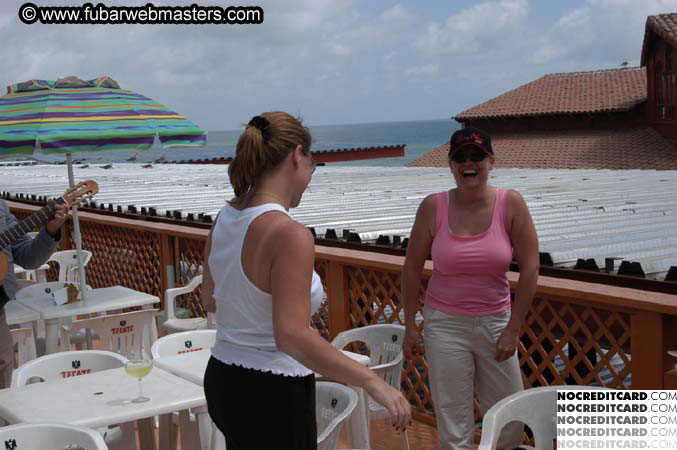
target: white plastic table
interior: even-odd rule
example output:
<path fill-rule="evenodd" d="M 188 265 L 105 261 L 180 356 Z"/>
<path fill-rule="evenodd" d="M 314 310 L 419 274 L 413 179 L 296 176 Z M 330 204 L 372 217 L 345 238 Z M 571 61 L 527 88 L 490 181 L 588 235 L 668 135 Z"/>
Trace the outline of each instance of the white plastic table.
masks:
<path fill-rule="evenodd" d="M 87 291 L 87 300 L 63 305 L 56 305 L 50 296 L 28 298 L 17 300 L 25 306 L 39 313 L 41 319 L 45 320 L 46 335 L 45 340 L 46 354 L 56 353 L 58 344 L 58 332 L 60 319 L 69 318 L 75 318 L 77 315 L 99 313 L 107 311 L 140 306 L 150 306 L 160 301 L 158 297 L 121 286 L 114 286 Z"/>
<path fill-rule="evenodd" d="M 147 430 L 153 416 L 160 415 L 162 422 L 160 438 L 160 449 L 169 449 L 171 438 L 171 412 L 180 411 L 182 430 L 182 449 L 191 450 L 199 448 L 199 437 L 190 424 L 188 409 L 206 406 L 203 388 L 197 385 L 158 368 L 154 367 L 143 380 L 144 395 L 151 399 L 146 403 L 133 403 L 128 400 L 138 395 L 137 379 L 128 376 L 122 368 L 106 370 L 80 376 L 0 390 L 0 416 L 10 424 L 23 423 L 57 422 L 96 428 L 117 424 L 124 424 L 143 419 Z M 150 430 L 150 441 L 155 448 L 155 441 Z"/>
<path fill-rule="evenodd" d="M 4 309 L 8 325 L 25 325 L 40 319 L 40 314 L 36 311 L 25 306 L 14 300 L 12 300 L 5 304 Z"/>
<path fill-rule="evenodd" d="M 207 364 L 211 356 L 211 349 L 204 349 L 204 350 L 176 355 L 160 357 L 153 360 L 154 366 L 165 370 L 178 376 L 201 386 L 203 385 L 203 379 Z M 347 356 L 365 366 L 369 364 L 370 359 L 368 356 L 346 351 L 341 351 Z"/>
<path fill-rule="evenodd" d="M 153 360 L 154 365 L 202 387 L 204 374 L 211 355 L 211 349 L 157 358 Z M 368 422 L 368 404 L 367 395 L 362 388 L 353 387 L 358 394 L 358 403 L 354 412 L 348 420 L 347 425 L 348 435 L 351 440 L 350 445 L 356 448 L 370 448 Z M 347 351 L 340 350 L 347 356 L 365 366 L 369 364 L 370 360 L 368 356 Z M 210 430 L 209 422 L 203 422 L 198 425 L 204 442 L 208 442 L 207 436 L 209 436 Z M 202 419 L 207 420 L 208 416 Z"/>

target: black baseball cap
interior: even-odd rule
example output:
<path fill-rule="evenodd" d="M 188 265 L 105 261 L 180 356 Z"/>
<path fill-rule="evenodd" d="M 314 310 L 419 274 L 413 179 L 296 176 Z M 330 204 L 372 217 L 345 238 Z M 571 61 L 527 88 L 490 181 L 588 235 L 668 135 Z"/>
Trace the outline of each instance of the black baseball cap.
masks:
<path fill-rule="evenodd" d="M 491 143 L 491 138 L 488 133 L 480 129 L 472 127 L 465 127 L 454 132 L 450 140 L 449 156 L 450 158 L 460 149 L 469 145 L 474 146 L 482 150 L 486 153 L 493 156 L 494 154 Z"/>

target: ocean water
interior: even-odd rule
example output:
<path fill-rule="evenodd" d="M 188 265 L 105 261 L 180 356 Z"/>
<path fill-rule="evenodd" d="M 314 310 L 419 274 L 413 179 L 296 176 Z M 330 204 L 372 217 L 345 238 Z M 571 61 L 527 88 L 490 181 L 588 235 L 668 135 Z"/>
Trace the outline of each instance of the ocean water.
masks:
<path fill-rule="evenodd" d="M 331 163 L 335 165 L 402 166 L 431 150 L 447 142 L 452 132 L 459 128 L 459 124 L 451 119 L 436 120 L 372 123 L 341 125 L 309 125 L 313 138 L 313 150 L 323 150 L 405 144 L 405 156 L 397 158 L 383 158 L 342 163 Z M 242 130 L 210 131 L 207 137 L 207 145 L 203 147 L 193 147 L 162 149 L 157 139 L 151 150 L 138 152 L 124 151 L 83 152 L 72 155 L 75 162 L 92 164 L 123 162 L 136 156 L 136 162 L 151 162 L 165 155 L 166 160 L 173 161 L 216 158 L 234 156 L 237 140 Z M 52 155 L 34 154 L 35 159 L 47 162 L 65 161 L 65 156 L 61 154 Z"/>

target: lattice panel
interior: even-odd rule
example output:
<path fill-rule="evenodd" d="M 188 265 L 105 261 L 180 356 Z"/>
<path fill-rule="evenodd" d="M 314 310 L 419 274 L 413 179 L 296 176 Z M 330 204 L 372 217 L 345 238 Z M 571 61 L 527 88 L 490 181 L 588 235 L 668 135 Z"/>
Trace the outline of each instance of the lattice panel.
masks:
<path fill-rule="evenodd" d="M 597 309 L 587 306 L 576 305 L 540 298 L 535 300 L 522 330 L 518 355 L 526 387 L 563 384 L 597 385 L 615 388 L 631 388 L 630 331 L 630 319 L 627 313 Z M 351 326 L 356 327 L 379 323 L 403 323 L 404 315 L 402 310 L 399 273 L 351 266 L 347 268 Z M 433 405 L 428 380 L 428 367 L 423 357 L 410 364 L 405 362 L 402 384 L 403 390 L 414 407 L 421 412 L 434 415 Z M 425 296 L 428 280 L 422 280 L 417 325 L 419 333 L 423 336 L 422 300 Z M 475 397 L 475 420 L 481 422 L 479 405 Z"/>
<path fill-rule="evenodd" d="M 321 336 L 328 340 L 329 340 L 329 308 L 328 301 L 324 301 L 318 311 L 311 317 L 311 326 L 317 329 Z M 326 276 L 328 269 L 328 261 L 315 259 L 315 270 L 322 280 L 325 293 L 328 292 L 326 280 Z"/>
<path fill-rule="evenodd" d="M 202 266 L 205 240 L 201 240 L 177 238 L 177 246 L 175 267 L 178 267 L 177 286 L 185 286 L 195 276 L 203 273 Z M 202 305 L 201 298 L 201 288 L 199 287 L 192 293 L 177 297 L 177 306 L 183 307 L 189 309 L 192 317 L 206 317 L 206 313 Z"/>
<path fill-rule="evenodd" d="M 383 323 L 395 323 L 404 324 L 404 313 L 401 301 L 400 282 L 400 274 L 396 272 L 386 272 L 365 268 L 352 267 L 346 267 L 349 279 L 350 305 L 350 313 L 351 327 L 358 327 L 370 324 Z"/>
<path fill-rule="evenodd" d="M 81 221 L 80 225 L 83 249 L 92 251 L 93 255 L 86 268 L 86 275 L 87 283 L 95 288 L 119 285 L 154 295 L 162 298 L 164 294 L 161 287 L 160 240 L 160 235 L 141 231 Z M 70 248 L 76 248 L 71 236 Z"/>
<path fill-rule="evenodd" d="M 520 346 L 520 363 L 526 387 L 565 384 L 596 385 L 619 389 L 627 389 L 631 387 L 630 331 L 630 314 L 562 302 L 544 298 L 535 299 L 522 331 Z"/>
<path fill-rule="evenodd" d="M 386 323 L 404 324 L 404 311 L 401 299 L 401 276 L 399 272 L 390 272 L 361 267 L 347 266 L 346 270 L 348 275 L 350 306 L 350 318 L 352 327 L 358 327 L 371 324 Z M 434 414 L 428 378 L 429 368 L 424 358 L 420 357 L 414 362 L 405 361 L 401 385 L 402 389 L 414 408 L 425 414 Z M 427 280 L 423 280 L 421 288 L 421 294 L 417 316 L 417 325 L 421 337 L 423 328 L 422 309 Z"/>
<path fill-rule="evenodd" d="M 625 389 L 632 387 L 632 363 L 630 355 L 631 338 L 630 315 L 621 311 L 568 303 L 557 299 L 539 297 L 534 301 L 521 332 L 519 359 L 525 387 L 564 384 L 596 385 Z M 84 248 L 93 252 L 93 257 L 87 268 L 88 283 L 94 287 L 121 285 L 162 297 L 161 284 L 160 235 L 136 230 L 81 221 Z M 344 266 L 350 307 L 350 327 L 357 327 L 379 323 L 405 323 L 400 287 L 401 281 L 399 272 L 364 267 Z M 414 407 L 420 412 L 430 415 L 434 414 L 428 381 L 428 366 L 422 357 L 411 363 L 405 362 L 402 389 Z M 204 242 L 200 239 L 188 239 L 172 237 L 177 285 L 182 285 L 200 272 Z M 324 337 L 328 337 L 328 306 L 326 302 L 311 321 Z M 194 315 L 203 315 L 198 293 L 185 300 Z M 322 278 L 326 288 L 327 260 L 316 260 L 315 269 Z M 422 337 L 423 324 L 421 300 L 417 317 L 417 328 Z M 428 281 L 423 279 L 420 293 L 423 300 Z M 53 267 L 48 273 L 48 279 L 56 279 L 57 272 Z M 475 419 L 480 420 L 479 410 L 475 401 Z M 74 248 L 74 244 L 65 242 L 62 248 Z M 16 213 L 17 219 L 20 220 L 28 214 Z"/>

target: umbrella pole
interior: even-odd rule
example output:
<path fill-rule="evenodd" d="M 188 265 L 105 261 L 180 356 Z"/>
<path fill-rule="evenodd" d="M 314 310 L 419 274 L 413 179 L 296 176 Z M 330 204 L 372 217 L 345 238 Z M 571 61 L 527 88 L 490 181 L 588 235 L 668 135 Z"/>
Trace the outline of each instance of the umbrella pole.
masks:
<path fill-rule="evenodd" d="M 85 275 L 82 252 L 81 236 L 77 211 L 77 206 L 72 206 L 73 218 L 73 236 L 76 247 L 80 285 L 80 294 L 82 302 L 86 302 L 86 282 Z M 75 185 L 72 163 L 72 153 L 67 151 L 67 164 L 68 170 L 69 186 L 72 187 Z"/>

